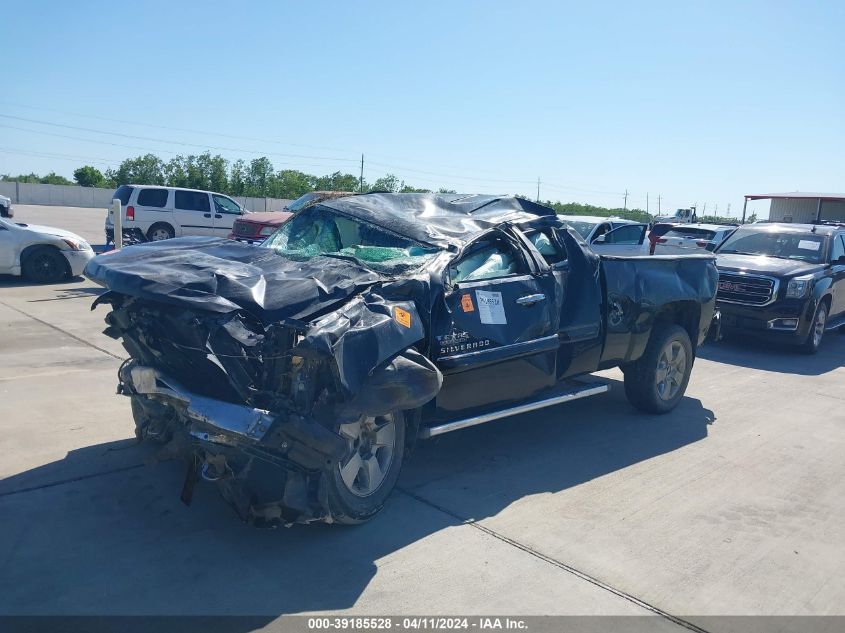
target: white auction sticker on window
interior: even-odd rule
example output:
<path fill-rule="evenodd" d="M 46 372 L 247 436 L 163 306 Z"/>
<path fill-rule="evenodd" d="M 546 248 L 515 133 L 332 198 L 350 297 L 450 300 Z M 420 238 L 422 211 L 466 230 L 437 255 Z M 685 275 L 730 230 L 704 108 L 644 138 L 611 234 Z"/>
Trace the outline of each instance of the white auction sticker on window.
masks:
<path fill-rule="evenodd" d="M 817 241 L 811 240 L 799 240 L 798 244 L 798 248 L 801 249 L 814 251 L 818 251 L 821 245 L 821 243 Z"/>
<path fill-rule="evenodd" d="M 486 324 L 507 324 L 506 316 L 501 292 L 490 292 L 475 290 L 476 300 L 481 323 Z"/>

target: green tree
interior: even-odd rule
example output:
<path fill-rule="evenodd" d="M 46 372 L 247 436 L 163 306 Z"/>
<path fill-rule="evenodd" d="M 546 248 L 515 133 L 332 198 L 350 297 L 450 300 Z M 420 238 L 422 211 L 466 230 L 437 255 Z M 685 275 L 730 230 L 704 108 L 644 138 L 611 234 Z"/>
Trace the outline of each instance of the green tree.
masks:
<path fill-rule="evenodd" d="M 281 170 L 276 174 L 277 192 L 279 198 L 295 199 L 306 193 L 314 190 L 317 179 L 313 176 L 297 170 Z"/>
<path fill-rule="evenodd" d="M 412 187 L 414 186 L 405 185 L 404 180 L 401 187 L 399 191 L 401 193 L 431 193 L 431 190 L 427 189 Z"/>
<path fill-rule="evenodd" d="M 244 161 L 240 159 L 232 164 L 231 172 L 229 178 L 228 190 L 225 192 L 235 196 L 240 196 L 245 195 L 245 175 L 246 167 Z"/>
<path fill-rule="evenodd" d="M 358 190 L 359 186 L 359 178 L 352 174 L 344 174 L 338 171 L 331 174 L 321 177 L 315 179 L 314 186 L 314 190 L 327 191 L 346 191 L 353 192 Z"/>
<path fill-rule="evenodd" d="M 103 187 L 107 184 L 105 178 L 101 172 L 92 166 L 86 165 L 75 170 L 73 174 L 75 180 L 78 185 L 85 187 Z"/>
<path fill-rule="evenodd" d="M 164 168 L 163 160 L 152 154 L 146 154 L 146 155 L 124 160 L 118 168 L 115 174 L 115 179 L 119 185 L 132 183 L 151 185 L 165 185 Z"/>
<path fill-rule="evenodd" d="M 212 156 L 208 155 L 207 164 L 209 185 L 211 190 L 223 193 L 228 193 L 228 161 L 219 155 Z"/>
<path fill-rule="evenodd" d="M 439 189 L 438 189 L 437 193 L 442 194 L 455 194 L 458 192 L 455 190 L 445 188 L 441 188 Z"/>
<path fill-rule="evenodd" d="M 245 192 L 246 196 L 261 197 L 269 196 L 269 187 L 274 175 L 273 165 L 268 158 L 262 157 L 251 161 L 245 175 Z"/>
<path fill-rule="evenodd" d="M 400 180 L 394 174 L 387 174 L 383 177 L 378 179 L 370 186 L 369 191 L 384 191 L 394 193 L 399 192 L 404 183 L 400 183 Z"/>

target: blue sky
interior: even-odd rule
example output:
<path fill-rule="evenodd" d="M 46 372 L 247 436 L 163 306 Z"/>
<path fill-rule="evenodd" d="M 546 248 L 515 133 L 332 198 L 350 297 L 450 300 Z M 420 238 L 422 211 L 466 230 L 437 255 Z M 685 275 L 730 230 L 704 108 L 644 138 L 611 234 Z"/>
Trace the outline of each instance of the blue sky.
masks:
<path fill-rule="evenodd" d="M 630 206 L 655 208 L 660 194 L 663 209 L 707 203 L 707 210 L 741 210 L 743 194 L 765 191 L 845 190 L 845 3 L 841 2 L 675 2 L 255 2 L 15 3 L 6 5 L 0 68 L 0 173 L 54 170 L 65 175 L 86 161 L 101 169 L 150 150 L 164 158 L 208 149 L 232 159 L 268 155 L 277 168 L 290 167 L 321 174 L 339 169 L 356 173 L 362 151 L 365 155 L 365 175 L 370 181 L 390 171 L 412 185 L 494 193 L 534 193 L 541 177 L 541 198 L 618 206 L 627 188 Z"/>

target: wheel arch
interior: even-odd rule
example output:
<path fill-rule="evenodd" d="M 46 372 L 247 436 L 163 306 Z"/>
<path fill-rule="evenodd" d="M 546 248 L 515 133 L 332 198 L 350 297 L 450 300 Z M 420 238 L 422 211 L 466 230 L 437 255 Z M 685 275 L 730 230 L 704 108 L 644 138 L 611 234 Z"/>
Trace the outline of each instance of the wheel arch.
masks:
<path fill-rule="evenodd" d="M 683 328 L 689 336 L 694 353 L 698 344 L 701 316 L 701 304 L 691 300 L 683 300 L 670 303 L 662 306 L 655 316 L 652 327 L 650 338 L 654 336 L 655 331 L 662 326 L 669 325 L 677 325 Z"/>

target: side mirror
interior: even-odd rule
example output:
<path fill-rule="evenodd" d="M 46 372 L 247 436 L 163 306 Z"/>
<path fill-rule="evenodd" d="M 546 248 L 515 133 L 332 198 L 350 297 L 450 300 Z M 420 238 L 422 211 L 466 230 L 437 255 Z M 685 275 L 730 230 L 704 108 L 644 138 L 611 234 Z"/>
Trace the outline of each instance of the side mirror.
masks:
<path fill-rule="evenodd" d="M 705 247 L 706 250 L 711 252 L 714 251 L 717 245 L 716 243 L 710 242 Z"/>
<path fill-rule="evenodd" d="M 833 262 L 833 263 L 837 265 L 845 265 L 845 255 L 843 255 Z"/>

